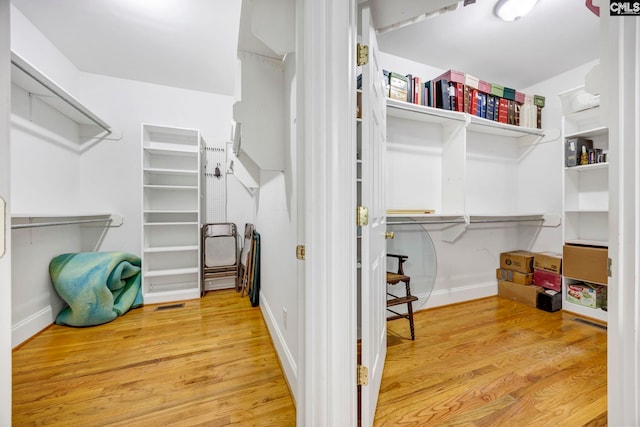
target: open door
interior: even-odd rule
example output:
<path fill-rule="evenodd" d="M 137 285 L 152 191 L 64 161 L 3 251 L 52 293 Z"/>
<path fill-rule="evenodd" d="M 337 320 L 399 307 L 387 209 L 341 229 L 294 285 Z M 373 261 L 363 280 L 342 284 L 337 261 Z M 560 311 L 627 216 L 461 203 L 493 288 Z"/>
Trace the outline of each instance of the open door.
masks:
<path fill-rule="evenodd" d="M 361 162 L 360 205 L 368 210 L 368 220 L 361 221 L 361 243 L 360 300 L 361 364 L 367 372 L 368 378 L 360 388 L 360 417 L 362 426 L 372 426 L 374 418 L 386 354 L 386 247 L 385 243 L 386 215 L 384 200 L 384 178 L 386 119 L 386 102 L 382 72 L 378 62 L 378 50 L 369 7 L 365 6 L 361 12 L 361 44 L 368 47 L 368 61 L 362 68 L 362 116 L 358 158 Z"/>

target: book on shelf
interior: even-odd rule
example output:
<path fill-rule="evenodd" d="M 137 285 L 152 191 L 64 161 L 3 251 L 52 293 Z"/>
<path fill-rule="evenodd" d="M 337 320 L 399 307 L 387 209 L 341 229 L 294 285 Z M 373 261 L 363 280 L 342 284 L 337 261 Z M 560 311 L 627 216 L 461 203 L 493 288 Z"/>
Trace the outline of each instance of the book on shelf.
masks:
<path fill-rule="evenodd" d="M 414 84 L 413 75 L 411 74 L 407 74 L 406 76 L 408 84 L 407 91 L 407 97 L 406 101 L 410 103 L 413 103 L 414 89 Z"/>
<path fill-rule="evenodd" d="M 468 113 L 470 113 L 471 109 L 471 92 L 472 88 L 471 87 L 467 85 L 463 85 L 463 112 Z"/>
<path fill-rule="evenodd" d="M 479 116 L 479 108 L 480 104 L 479 97 L 479 93 L 477 89 L 470 89 L 471 98 L 470 101 L 470 107 L 469 114 L 476 116 Z"/>
<path fill-rule="evenodd" d="M 436 87 L 436 107 L 441 109 L 450 110 L 449 94 L 448 85 L 448 81 L 444 79 L 436 81 L 435 85 Z"/>
<path fill-rule="evenodd" d="M 452 111 L 456 111 L 457 109 L 457 98 L 456 96 L 457 92 L 456 87 L 456 83 L 449 81 L 448 85 L 449 106 Z"/>
<path fill-rule="evenodd" d="M 423 105 L 422 98 L 422 93 L 421 89 L 422 85 L 421 78 L 417 76 L 413 76 L 413 103 Z"/>
<path fill-rule="evenodd" d="M 508 123 L 508 100 L 504 98 L 499 98 L 498 101 L 498 122 L 503 123 Z"/>
<path fill-rule="evenodd" d="M 495 120 L 494 112 L 495 108 L 495 103 L 496 99 L 494 95 L 487 94 L 487 109 L 486 118 L 490 120 Z"/>

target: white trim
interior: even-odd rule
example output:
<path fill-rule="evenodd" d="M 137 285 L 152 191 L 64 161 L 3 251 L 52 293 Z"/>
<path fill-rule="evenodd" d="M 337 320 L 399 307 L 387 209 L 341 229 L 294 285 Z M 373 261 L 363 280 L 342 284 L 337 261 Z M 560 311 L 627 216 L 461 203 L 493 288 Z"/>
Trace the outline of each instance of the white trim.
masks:
<path fill-rule="evenodd" d="M 609 128 L 609 184 L 610 190 L 609 211 L 609 256 L 612 261 L 612 275 L 608 280 L 608 425 L 640 425 L 640 284 L 638 259 L 640 255 L 640 211 L 638 190 L 640 192 L 640 125 L 637 118 L 640 113 L 640 53 L 640 22 L 635 17 L 610 17 L 608 13 L 601 14 L 602 60 L 606 80 L 601 98 L 606 116 L 606 123 Z"/>
<path fill-rule="evenodd" d="M 296 388 L 298 383 L 297 374 L 297 368 L 295 360 L 288 347 L 286 341 L 279 328 L 270 305 L 264 294 L 260 292 L 260 304 L 259 306 L 266 324 L 269 330 L 271 338 L 279 358 L 295 402 L 297 392 Z"/>
<path fill-rule="evenodd" d="M 454 304 L 467 301 L 484 298 L 497 295 L 497 281 L 493 281 L 483 283 L 433 291 L 425 302 L 426 295 L 417 295 L 419 298 L 418 304 L 413 308 L 419 310 Z"/>
<path fill-rule="evenodd" d="M 12 342 L 12 346 L 15 347 L 27 340 L 52 324 L 54 320 L 53 310 L 51 306 L 48 306 L 35 313 L 12 326 L 11 330 Z"/>
<path fill-rule="evenodd" d="M 304 188 L 306 196 L 304 212 L 306 256 L 305 262 L 304 357 L 303 368 L 304 382 L 303 401 L 299 402 L 298 409 L 302 406 L 303 417 L 298 419 L 298 424 L 306 426 L 326 426 L 357 425 L 356 357 L 356 312 L 355 141 L 355 0 L 305 0 L 302 27 L 304 34 L 303 54 L 304 60 L 303 105 L 304 111 L 305 179 Z"/>

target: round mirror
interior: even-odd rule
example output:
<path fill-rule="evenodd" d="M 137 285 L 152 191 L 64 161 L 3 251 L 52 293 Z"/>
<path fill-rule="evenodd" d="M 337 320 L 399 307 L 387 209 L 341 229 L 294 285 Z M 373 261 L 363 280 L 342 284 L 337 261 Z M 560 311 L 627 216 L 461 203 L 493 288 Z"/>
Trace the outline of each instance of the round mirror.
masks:
<path fill-rule="evenodd" d="M 419 297 L 419 301 L 414 305 L 414 310 L 424 307 L 434 287 L 437 271 L 437 259 L 434 245 L 428 231 L 421 225 L 416 223 L 414 218 L 405 217 L 388 218 L 387 231 L 395 233 L 393 239 L 387 239 L 387 254 L 394 254 L 405 255 L 409 257 L 404 263 L 404 273 L 411 277 L 411 293 L 415 296 Z M 391 257 L 387 257 L 387 271 L 397 272 L 397 260 Z"/>

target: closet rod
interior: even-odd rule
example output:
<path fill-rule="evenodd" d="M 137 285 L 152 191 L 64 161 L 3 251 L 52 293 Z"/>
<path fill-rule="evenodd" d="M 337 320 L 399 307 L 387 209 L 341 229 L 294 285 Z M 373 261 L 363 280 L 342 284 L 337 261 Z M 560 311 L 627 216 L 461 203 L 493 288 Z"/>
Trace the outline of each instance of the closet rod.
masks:
<path fill-rule="evenodd" d="M 34 223 L 22 224 L 16 224 L 11 226 L 12 229 L 32 228 L 36 227 L 57 226 L 70 225 L 87 223 L 106 222 L 111 222 L 113 218 L 104 218 L 100 219 L 75 220 L 51 222 Z"/>
<path fill-rule="evenodd" d="M 387 222 L 387 225 L 404 225 L 425 224 L 464 224 L 467 222 L 463 220 L 440 221 L 436 221 L 420 220 L 418 221 L 405 221 L 391 222 Z"/>
<path fill-rule="evenodd" d="M 409 221 L 387 222 L 387 225 L 397 225 L 428 224 L 463 224 L 467 222 L 463 220 L 439 221 L 433 221 L 419 220 L 417 221 Z M 498 219 L 476 220 L 470 220 L 469 223 L 493 223 L 516 222 L 539 222 L 545 220 L 541 218 L 539 219 Z"/>

